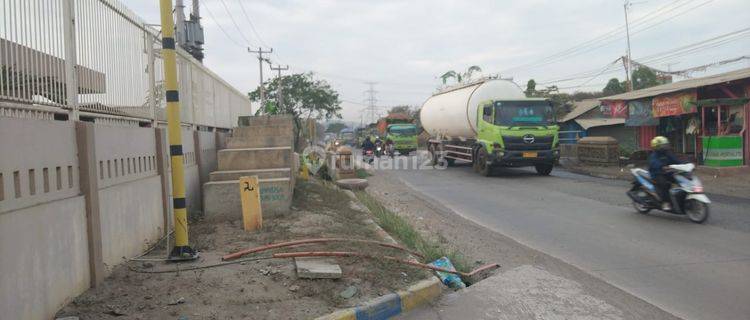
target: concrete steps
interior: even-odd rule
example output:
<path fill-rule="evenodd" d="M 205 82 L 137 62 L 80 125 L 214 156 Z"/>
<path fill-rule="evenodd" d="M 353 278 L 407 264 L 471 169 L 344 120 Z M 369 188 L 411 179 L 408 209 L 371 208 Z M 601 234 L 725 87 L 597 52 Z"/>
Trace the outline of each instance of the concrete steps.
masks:
<path fill-rule="evenodd" d="M 239 187 L 239 178 L 243 176 L 258 176 L 260 185 L 261 201 L 264 216 L 271 216 L 289 210 L 294 192 L 294 155 L 292 146 L 293 142 L 293 124 L 291 116 L 262 116 L 258 117 L 241 117 L 240 122 L 243 126 L 234 129 L 231 137 L 227 141 L 227 149 L 217 151 L 218 170 L 210 173 L 209 181 L 203 185 L 203 194 L 204 214 L 206 218 L 222 218 L 241 219 L 241 207 Z"/>
<path fill-rule="evenodd" d="M 239 187 L 239 180 L 227 180 L 225 181 L 214 181 L 203 184 L 204 204 L 204 213 L 205 217 L 211 219 L 219 218 L 242 219 L 241 205 Z M 259 179 L 261 200 L 261 206 L 264 216 L 271 216 L 288 211 L 291 205 L 293 193 L 290 177 L 282 178 Z"/>
<path fill-rule="evenodd" d="M 291 168 L 292 150 L 291 146 L 285 146 L 283 147 L 247 148 L 237 149 L 223 149 L 218 152 L 218 168 L 220 171 L 235 170 L 249 170 L 260 169 L 283 168 Z"/>
<path fill-rule="evenodd" d="M 234 180 L 239 180 L 240 177 L 247 176 L 256 176 L 260 179 L 287 178 L 291 176 L 291 168 L 273 168 L 271 169 L 240 170 L 217 171 L 210 173 L 210 181 L 212 182 Z"/>
<path fill-rule="evenodd" d="M 290 146 L 293 144 L 293 140 L 292 136 L 282 135 L 251 135 L 246 137 L 240 136 L 236 136 L 230 137 L 227 141 L 227 149 L 233 149 L 258 148 L 284 146 Z"/>

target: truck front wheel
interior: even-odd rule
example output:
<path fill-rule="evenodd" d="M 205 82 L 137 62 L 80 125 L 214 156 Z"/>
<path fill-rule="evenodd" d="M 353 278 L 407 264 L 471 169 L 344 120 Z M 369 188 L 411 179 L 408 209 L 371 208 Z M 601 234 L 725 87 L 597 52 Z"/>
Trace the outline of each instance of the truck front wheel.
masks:
<path fill-rule="evenodd" d="M 553 165 L 551 164 L 536 164 L 535 167 L 536 171 L 538 175 L 546 176 L 550 175 L 550 174 L 553 169 Z"/>
<path fill-rule="evenodd" d="M 491 164 L 489 162 L 488 155 L 486 149 L 480 148 L 477 153 L 474 163 L 474 167 L 476 172 L 477 172 L 481 175 L 486 177 L 491 176 L 492 170 Z"/>

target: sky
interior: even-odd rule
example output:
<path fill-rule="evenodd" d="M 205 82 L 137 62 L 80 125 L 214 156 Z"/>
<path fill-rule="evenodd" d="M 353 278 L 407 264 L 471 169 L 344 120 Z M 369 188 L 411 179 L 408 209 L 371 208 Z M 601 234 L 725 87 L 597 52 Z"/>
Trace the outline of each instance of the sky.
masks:
<path fill-rule="evenodd" d="M 378 111 L 383 115 L 392 105 L 420 106 L 442 83 L 439 76 L 450 70 L 462 72 L 472 65 L 482 67 L 482 75 L 498 75 L 512 79 L 524 88 L 528 79 L 535 79 L 539 88 L 555 84 L 565 92 L 601 90 L 609 78 L 625 78 L 621 62 L 614 61 L 627 53 L 623 0 L 526 1 L 484 0 L 463 1 L 455 0 L 370 1 L 366 0 L 201 0 L 201 14 L 205 32 L 205 65 L 244 93 L 259 86 L 258 57 L 247 52 L 247 47 L 272 47 L 274 51 L 270 58 L 276 64 L 289 65 L 289 72 L 314 72 L 316 78 L 327 80 L 339 93 L 345 121 L 357 122 L 370 120 L 369 114 L 362 116 L 369 82 L 374 82 Z M 681 47 L 750 27 L 750 0 L 646 0 L 633 2 L 628 10 L 633 61 L 653 61 L 649 66 L 664 70 L 680 70 L 750 54 L 750 32 L 741 33 L 716 46 L 694 50 L 675 56 L 665 55 Z M 148 23 L 159 23 L 157 0 L 120 0 Z M 697 77 L 750 67 L 750 59 L 691 74 Z M 185 0 L 187 17 L 193 0 Z M 265 64 L 264 77 L 271 72 Z M 549 81 L 571 79 L 563 82 Z"/>

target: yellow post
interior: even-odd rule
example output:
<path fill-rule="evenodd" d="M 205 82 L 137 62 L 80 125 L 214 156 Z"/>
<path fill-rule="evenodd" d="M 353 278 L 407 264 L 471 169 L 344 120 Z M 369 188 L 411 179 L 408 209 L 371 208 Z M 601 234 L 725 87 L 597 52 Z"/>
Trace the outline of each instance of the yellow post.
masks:
<path fill-rule="evenodd" d="M 174 37 L 174 22 L 172 16 L 172 0 L 160 0 L 160 9 L 162 40 L 162 55 L 163 59 L 167 109 L 168 133 L 168 140 L 170 152 L 174 222 L 175 244 L 169 256 L 170 261 L 195 260 L 199 256 L 188 244 L 188 227 L 185 194 L 183 159 L 183 152 L 181 138 L 179 95 L 176 68 L 176 45 Z"/>
<path fill-rule="evenodd" d="M 240 178 L 239 182 L 240 194 L 242 209 L 243 223 L 245 231 L 254 231 L 262 228 L 262 209 L 260 203 L 260 188 L 257 176 L 245 176 Z"/>
<path fill-rule="evenodd" d="M 304 180 L 308 180 L 309 178 L 309 170 L 306 164 L 304 163 L 303 162 L 301 169 L 301 178 Z"/>

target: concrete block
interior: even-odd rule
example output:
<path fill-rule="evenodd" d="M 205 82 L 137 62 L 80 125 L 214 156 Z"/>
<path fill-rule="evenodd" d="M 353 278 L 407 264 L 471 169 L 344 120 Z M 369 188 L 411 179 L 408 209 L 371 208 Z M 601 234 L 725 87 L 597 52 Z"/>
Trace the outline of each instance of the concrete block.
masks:
<path fill-rule="evenodd" d="M 204 214 L 206 218 L 218 218 L 241 219 L 241 206 L 239 190 L 239 181 L 235 180 L 229 181 L 217 181 L 205 183 L 203 187 Z M 290 178 L 275 178 L 271 179 L 260 179 L 261 208 L 265 217 L 288 212 L 290 208 L 293 195 L 293 190 L 290 186 Z"/>
<path fill-rule="evenodd" d="M 218 167 L 219 171 L 238 170 L 268 169 L 273 168 L 287 168 L 291 167 L 291 157 L 292 151 L 291 147 L 269 147 L 266 148 L 225 149 L 218 152 Z"/>
<path fill-rule="evenodd" d="M 291 175 L 291 168 L 274 168 L 272 169 L 239 170 L 219 171 L 215 171 L 210 174 L 210 181 L 216 181 L 239 180 L 240 177 L 245 176 L 258 176 L 259 179 L 281 178 L 290 177 Z"/>
<path fill-rule="evenodd" d="M 368 182 L 366 179 L 352 178 L 350 179 L 344 179 L 338 180 L 336 181 L 336 185 L 344 189 L 351 190 L 363 190 L 368 186 Z"/>
<path fill-rule="evenodd" d="M 294 258 L 298 278 L 319 279 L 337 279 L 342 277 L 342 271 L 339 265 L 331 263 L 323 259 L 313 258 Z"/>
<path fill-rule="evenodd" d="M 248 148 L 279 147 L 284 146 L 292 147 L 293 143 L 293 137 L 286 135 L 256 135 L 254 136 L 235 136 L 228 139 L 227 144 L 227 148 L 233 149 Z"/>

